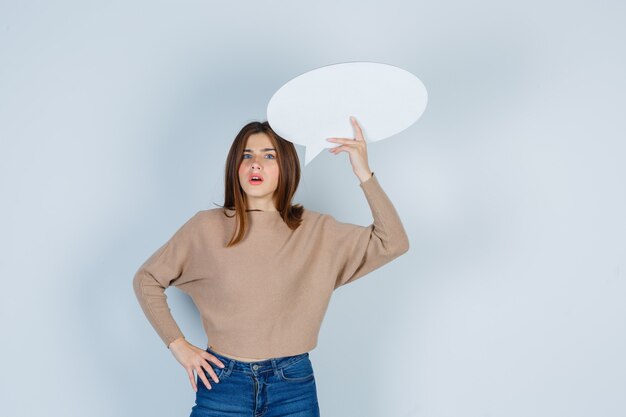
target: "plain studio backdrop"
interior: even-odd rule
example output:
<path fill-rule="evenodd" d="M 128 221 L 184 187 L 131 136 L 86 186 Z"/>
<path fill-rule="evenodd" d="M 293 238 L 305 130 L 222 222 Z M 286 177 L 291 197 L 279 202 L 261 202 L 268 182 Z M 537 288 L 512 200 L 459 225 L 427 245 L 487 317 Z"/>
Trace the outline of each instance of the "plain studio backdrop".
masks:
<path fill-rule="evenodd" d="M 368 145 L 370 165 L 404 221 L 411 243 L 409 253 L 333 293 L 317 347 L 312 352 L 322 416 L 459 417 L 614 417 L 626 415 L 626 178 L 624 121 L 626 8 L 621 1 L 406 1 L 106 1 L 4 2 L 0 3 L 1 273 L 0 415 L 7 416 L 187 416 L 196 397 L 184 370 L 159 339 L 139 307 L 130 283 L 137 268 L 193 214 L 223 202 L 223 169 L 230 144 L 241 127 L 251 120 L 264 120 L 267 101 L 288 80 L 314 68 L 339 62 L 366 61 L 392 64 L 418 75 L 429 91 L 429 105 L 419 121 L 393 138 Z M 322 153 L 305 168 L 295 202 L 353 224 L 370 225 L 372 216 L 346 154 Z M 166 292 L 174 315 L 190 342 L 202 348 L 207 343 L 195 306 L 185 294 L 172 287 Z"/>

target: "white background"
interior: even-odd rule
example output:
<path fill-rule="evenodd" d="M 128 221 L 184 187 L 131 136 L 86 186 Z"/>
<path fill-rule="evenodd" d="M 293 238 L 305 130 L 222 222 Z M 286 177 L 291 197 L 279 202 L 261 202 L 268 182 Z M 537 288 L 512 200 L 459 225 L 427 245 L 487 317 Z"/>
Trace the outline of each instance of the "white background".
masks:
<path fill-rule="evenodd" d="M 317 346 L 312 352 L 322 416 L 459 417 L 614 417 L 626 415 L 626 209 L 624 120 L 626 9 L 622 1 L 399 1 L 133 1 L 0 2 L 0 183 L 1 275 L 0 414 L 8 416 L 187 416 L 195 398 L 185 372 L 160 340 L 141 311 L 130 284 L 137 267 L 197 211 L 223 203 L 223 170 L 228 148 L 243 124 L 264 119 L 266 102 L 285 81 L 314 68 L 339 62 L 366 61 L 389 63 L 415 73 L 428 88 L 429 104 L 421 120 L 397 136 L 368 146 L 370 164 L 404 221 L 412 246 L 406 255 L 334 293 Z M 369 225 L 372 216 L 345 154 L 323 153 L 306 167 L 295 202 L 352 223 Z M 201 347 L 206 341 L 194 304 L 174 287 L 167 292 L 174 315 L 189 340 Z"/>

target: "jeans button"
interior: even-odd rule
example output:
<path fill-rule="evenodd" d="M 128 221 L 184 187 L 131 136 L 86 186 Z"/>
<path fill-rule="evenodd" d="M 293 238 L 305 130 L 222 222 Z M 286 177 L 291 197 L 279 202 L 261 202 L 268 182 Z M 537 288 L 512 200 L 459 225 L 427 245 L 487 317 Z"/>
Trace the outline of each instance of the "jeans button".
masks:
<path fill-rule="evenodd" d="M 260 367 L 256 364 L 254 364 L 253 367 L 254 370 L 256 370 Z"/>

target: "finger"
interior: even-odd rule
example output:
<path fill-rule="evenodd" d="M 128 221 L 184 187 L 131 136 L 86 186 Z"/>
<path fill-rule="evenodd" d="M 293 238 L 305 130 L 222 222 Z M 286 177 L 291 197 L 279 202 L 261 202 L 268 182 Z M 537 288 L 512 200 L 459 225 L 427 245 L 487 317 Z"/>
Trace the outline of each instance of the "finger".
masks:
<path fill-rule="evenodd" d="M 203 382 L 204 384 L 209 390 L 212 389 L 211 385 L 206 377 L 202 368 L 203 367 L 198 368 L 200 369 L 196 368 L 196 372 L 197 372 L 200 378 Z"/>
<path fill-rule="evenodd" d="M 206 356 L 203 356 L 203 358 L 216 364 L 222 368 L 224 368 L 226 365 L 219 360 L 216 356 L 209 354 L 205 352 Z"/>
<path fill-rule="evenodd" d="M 338 147 L 330 148 L 329 151 L 333 154 L 337 154 L 341 152 L 343 152 L 352 153 L 355 148 L 350 146 L 343 145 Z"/>
<path fill-rule="evenodd" d="M 364 140 L 361 128 L 356 119 L 354 116 L 351 116 L 351 119 L 356 131 L 356 140 Z"/>
<path fill-rule="evenodd" d="M 196 393 L 197 391 L 197 387 L 196 387 L 194 375 L 192 370 L 191 369 L 187 369 L 188 376 L 192 386 L 192 387 Z"/>
<path fill-rule="evenodd" d="M 206 363 L 203 365 L 202 365 L 210 375 L 213 380 L 217 383 L 219 383 L 219 380 L 212 367 L 208 362 L 204 362 Z"/>
<path fill-rule="evenodd" d="M 327 138 L 327 141 L 335 143 L 350 144 L 354 144 L 355 140 L 354 138 Z"/>

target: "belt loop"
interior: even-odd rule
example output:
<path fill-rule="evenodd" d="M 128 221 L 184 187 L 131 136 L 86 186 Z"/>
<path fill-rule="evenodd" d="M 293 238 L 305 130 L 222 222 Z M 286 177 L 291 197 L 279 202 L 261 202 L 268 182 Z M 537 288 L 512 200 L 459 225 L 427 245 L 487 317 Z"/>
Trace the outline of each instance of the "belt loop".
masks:
<path fill-rule="evenodd" d="M 224 374 L 227 376 L 229 376 L 232 371 L 233 368 L 235 363 L 232 359 L 228 358 L 224 358 L 227 360 L 221 362 L 226 362 L 225 365 L 224 370 Z"/>
<path fill-rule="evenodd" d="M 271 359 L 272 367 L 273 367 L 275 376 L 279 377 L 278 367 L 276 361 L 277 360 L 273 358 Z"/>

